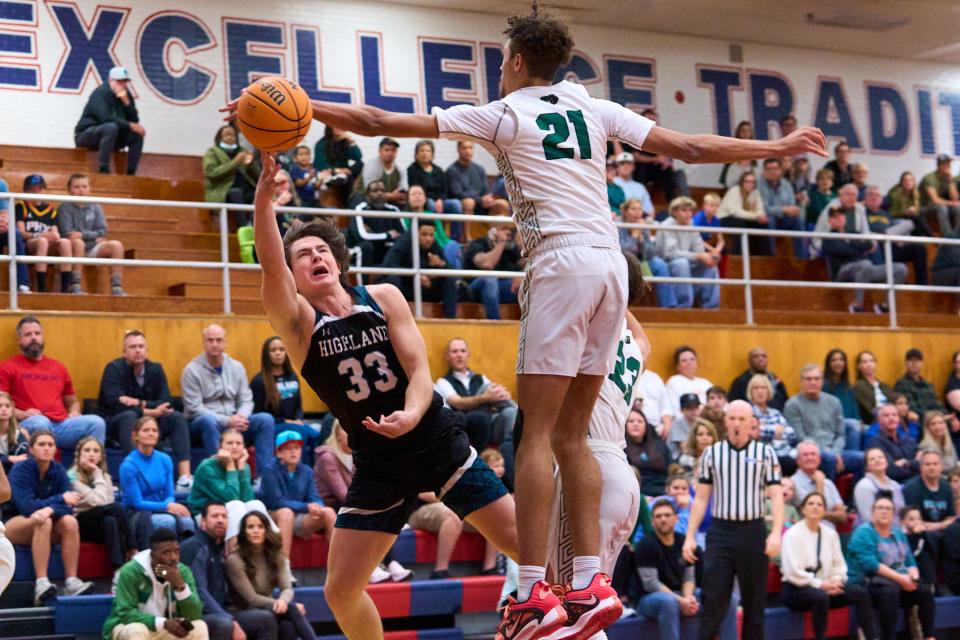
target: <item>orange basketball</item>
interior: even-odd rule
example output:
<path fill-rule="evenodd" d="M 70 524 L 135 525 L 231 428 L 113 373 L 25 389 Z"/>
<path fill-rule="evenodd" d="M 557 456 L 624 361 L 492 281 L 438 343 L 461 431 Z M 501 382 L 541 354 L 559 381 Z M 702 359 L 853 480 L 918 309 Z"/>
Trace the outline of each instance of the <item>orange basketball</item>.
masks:
<path fill-rule="evenodd" d="M 308 132 L 312 119 L 312 110 L 308 96 L 302 87 L 292 81 L 278 77 L 263 77 L 250 84 L 240 99 L 237 109 L 237 122 L 244 137 L 254 146 L 267 152 L 280 152 L 288 150 L 298 144 Z"/>

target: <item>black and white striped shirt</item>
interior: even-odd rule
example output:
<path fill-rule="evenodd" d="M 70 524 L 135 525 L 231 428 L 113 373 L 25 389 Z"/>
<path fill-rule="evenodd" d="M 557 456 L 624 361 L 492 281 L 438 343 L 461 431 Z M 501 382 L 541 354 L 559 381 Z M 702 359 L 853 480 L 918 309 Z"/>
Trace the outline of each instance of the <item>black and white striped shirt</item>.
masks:
<path fill-rule="evenodd" d="M 762 442 L 754 441 L 739 449 L 724 440 L 713 445 L 703 452 L 698 473 L 698 482 L 714 485 L 713 518 L 722 520 L 745 521 L 764 518 L 765 489 L 767 485 L 780 484 L 781 474 L 777 457 L 772 448 Z"/>

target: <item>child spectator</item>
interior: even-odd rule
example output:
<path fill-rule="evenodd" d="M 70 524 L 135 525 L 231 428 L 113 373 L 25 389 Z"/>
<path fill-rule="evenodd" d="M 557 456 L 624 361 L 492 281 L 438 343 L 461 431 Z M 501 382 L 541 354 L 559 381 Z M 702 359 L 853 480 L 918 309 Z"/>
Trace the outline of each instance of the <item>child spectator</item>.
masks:
<path fill-rule="evenodd" d="M 619 232 L 619 240 L 621 249 L 626 252 L 634 254 L 649 271 L 651 275 L 659 277 L 669 277 L 669 270 L 665 261 L 658 254 L 656 243 L 652 237 L 649 230 L 620 227 Z M 645 217 L 641 200 L 633 197 L 620 204 L 620 213 L 622 222 L 629 224 L 636 224 L 653 221 L 653 216 Z M 658 282 L 655 286 L 658 306 L 662 308 L 672 308 L 676 306 L 676 298 L 673 285 Z"/>
<path fill-rule="evenodd" d="M 60 235 L 71 242 L 71 254 L 76 257 L 123 259 L 125 255 L 123 244 L 117 240 L 106 239 L 107 227 L 105 215 L 101 205 L 92 203 L 65 202 L 60 205 L 57 224 Z M 71 196 L 90 196 L 91 190 L 89 180 L 84 174 L 72 174 L 68 179 L 67 188 Z M 111 294 L 119 296 L 124 295 L 122 284 L 123 267 L 119 265 L 110 266 L 111 276 Z M 71 276 L 70 293 L 83 293 L 81 283 L 83 266 L 76 263 Z"/>
<path fill-rule="evenodd" d="M 685 535 L 691 507 L 691 490 L 689 477 L 684 474 L 674 474 L 669 477 L 666 484 L 666 495 L 672 499 L 676 508 L 677 516 L 677 522 L 674 531 L 681 535 Z"/>
<path fill-rule="evenodd" d="M 312 166 L 311 149 L 305 145 L 298 145 L 294 151 L 294 162 L 289 168 L 289 173 L 297 192 L 302 206 L 309 207 L 319 206 L 318 191 L 317 187 L 331 177 L 331 171 L 318 172 L 317 168 Z"/>
<path fill-rule="evenodd" d="M 899 511 L 901 527 L 905 533 L 916 561 L 920 578 L 918 588 L 933 591 L 937 572 L 937 556 L 935 548 L 927 534 L 927 528 L 921 514 L 920 506 L 909 504 Z"/>
<path fill-rule="evenodd" d="M 784 528 L 788 528 L 800 521 L 801 517 L 794 503 L 796 495 L 794 481 L 789 477 L 784 476 L 781 481 L 784 504 L 784 518 L 783 522 Z M 769 498 L 765 498 L 765 514 L 764 518 L 769 533 L 773 520 L 772 515 L 772 504 Z M 779 558 L 774 560 L 774 564 L 779 565 Z"/>
<path fill-rule="evenodd" d="M 701 412 L 702 417 L 710 421 L 716 425 L 724 425 L 724 417 L 727 405 L 727 393 L 725 389 L 718 385 L 713 385 L 707 389 L 706 396 L 706 403 Z"/>
<path fill-rule="evenodd" d="M 266 515 L 267 509 L 260 500 L 256 500 L 253 492 L 248 453 L 241 433 L 234 429 L 227 429 L 221 434 L 219 451 L 214 455 L 206 459 L 197 467 L 188 501 L 193 514 L 200 514 L 206 505 L 212 503 L 223 503 L 228 510 L 228 524 L 225 534 L 226 546 L 229 553 L 235 549 L 240 520 L 248 511 L 258 511 Z M 275 524 L 270 523 L 274 531 L 279 531 Z"/>
<path fill-rule="evenodd" d="M 697 298 L 701 308 L 709 309 L 718 308 L 720 300 L 720 291 L 718 285 L 706 283 L 719 278 L 718 266 L 720 259 L 720 254 L 715 248 L 707 246 L 698 233 L 684 232 L 679 229 L 690 224 L 696 202 L 687 197 L 681 196 L 671 201 L 669 208 L 670 215 L 657 235 L 657 245 L 669 268 L 672 277 L 704 279 L 705 284 L 674 284 L 678 308 L 691 308 Z"/>
<path fill-rule="evenodd" d="M 253 397 L 255 413 L 267 413 L 273 415 L 276 422 L 275 432 L 290 430 L 297 432 L 305 443 L 303 456 L 305 464 L 312 467 L 314 463 L 314 449 L 319 443 L 320 433 L 318 427 L 304 421 L 299 379 L 294 371 L 283 341 L 277 336 L 272 336 L 264 341 L 261 348 L 261 369 L 249 383 Z"/>
<path fill-rule="evenodd" d="M 641 475 L 641 491 L 644 496 L 656 497 L 663 495 L 670 461 L 670 453 L 668 447 L 657 434 L 655 429 L 649 428 L 645 417 L 642 412 L 637 409 L 632 409 L 629 414 L 626 425 L 626 438 L 627 442 L 626 453 L 629 463 L 639 470 Z"/>
<path fill-rule="evenodd" d="M 105 544 L 110 562 L 114 568 L 114 586 L 122 565 L 137 552 L 137 546 L 128 529 L 128 517 L 121 505 L 116 502 L 112 479 L 107 470 L 105 452 L 102 444 L 94 438 L 86 437 L 77 444 L 74 460 L 75 464 L 67 471 L 73 490 L 81 497 L 74 508 L 79 527 L 81 541 Z"/>
<path fill-rule="evenodd" d="M 808 188 L 808 201 L 805 220 L 807 230 L 813 229 L 817 222 L 823 210 L 838 197 L 834 182 L 834 173 L 828 169 L 824 168 L 817 171 L 815 178 L 815 183 Z"/>
<path fill-rule="evenodd" d="M 252 609 L 271 609 L 277 618 L 280 638 L 287 640 L 315 640 L 315 633 L 304 615 L 305 611 L 303 605 L 293 601 L 292 576 L 278 535 L 270 530 L 268 517 L 255 511 L 246 514 L 241 521 L 237 551 L 227 557 L 226 568 L 230 586 L 231 600 L 237 610 Z M 274 590 L 279 590 L 278 598 L 273 597 Z"/>
<path fill-rule="evenodd" d="M 721 222 L 718 213 L 721 202 L 719 194 L 712 192 L 708 192 L 703 198 L 701 209 L 693 216 L 692 222 L 692 226 L 720 228 Z M 717 253 L 722 253 L 725 245 L 725 236 L 720 233 L 715 233 L 701 232 L 701 236 L 707 246 Z"/>
<path fill-rule="evenodd" d="M 316 488 L 312 468 L 301 462 L 303 441 L 297 432 L 288 430 L 278 434 L 276 438 L 276 460 L 262 472 L 264 502 L 280 531 L 283 553 L 289 558 L 293 535 L 303 539 L 309 539 L 313 533 L 325 533 L 329 539 L 332 534 L 337 512 L 325 505 Z"/>
<path fill-rule="evenodd" d="M 28 458 L 29 436 L 27 431 L 19 427 L 15 414 L 13 401 L 9 393 L 0 391 L 0 464 L 5 472 L 9 472 L 13 465 Z"/>
<path fill-rule="evenodd" d="M 331 433 L 324 444 L 318 447 L 315 452 L 316 460 L 314 470 L 315 482 L 319 493 L 324 503 L 337 511 L 342 505 L 353 476 L 353 459 L 352 450 L 349 445 L 347 434 L 340 424 L 338 420 L 334 420 Z"/>
<path fill-rule="evenodd" d="M 38 429 L 30 435 L 30 458 L 17 464 L 12 468 L 9 480 L 12 491 L 12 499 L 2 504 L 6 536 L 12 544 L 27 545 L 31 547 L 35 575 L 34 602 L 39 607 L 47 600 L 57 595 L 57 587 L 48 580 L 48 567 L 53 543 L 59 543 L 66 577 L 64 594 L 70 596 L 90 593 L 94 588 L 93 583 L 81 581 L 77 576 L 80 545 L 79 526 L 72 509 L 82 497 L 72 489 L 65 469 L 54 459 L 57 448 L 53 435 L 48 430 Z"/>
<path fill-rule="evenodd" d="M 673 459 L 678 459 L 682 452 L 682 444 L 688 440 L 691 429 L 700 415 L 701 405 L 699 398 L 695 393 L 685 393 L 680 398 L 680 417 L 673 421 L 667 439 L 667 445 Z"/>
<path fill-rule="evenodd" d="M 36 200 L 26 200 L 16 203 L 15 213 L 17 230 L 26 242 L 26 248 L 29 254 L 38 256 L 57 255 L 64 257 L 72 257 L 70 241 L 60 235 L 57 225 L 58 210 L 55 204 Z M 47 186 L 44 177 L 38 174 L 31 174 L 24 179 L 23 189 L 25 193 L 42 194 Z M 37 280 L 37 292 L 48 292 L 46 280 L 47 263 L 34 263 Z M 60 264 L 59 269 L 61 277 L 60 292 L 65 294 L 69 290 L 71 279 L 70 265 Z"/>
<path fill-rule="evenodd" d="M 130 528 L 140 549 L 147 548 L 153 530 L 163 527 L 177 531 L 180 536 L 193 533 L 195 527 L 189 509 L 174 500 L 174 475 L 172 458 L 155 448 L 159 439 L 159 428 L 155 418 L 146 416 L 138 420 L 134 429 L 133 440 L 135 447 L 120 465 L 119 474 L 124 506 L 131 511 Z"/>

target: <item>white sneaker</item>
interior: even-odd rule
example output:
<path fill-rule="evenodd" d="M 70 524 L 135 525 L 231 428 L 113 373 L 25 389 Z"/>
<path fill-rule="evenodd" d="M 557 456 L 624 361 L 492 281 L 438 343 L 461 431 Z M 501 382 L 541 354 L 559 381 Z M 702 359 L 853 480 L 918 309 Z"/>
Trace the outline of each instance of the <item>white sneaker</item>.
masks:
<path fill-rule="evenodd" d="M 19 285 L 18 288 L 18 292 L 22 294 L 27 294 L 31 293 L 31 288 L 27 285 Z"/>
<path fill-rule="evenodd" d="M 83 581 L 76 577 L 72 578 L 68 578 L 65 583 L 64 595 L 71 596 L 85 595 L 93 592 L 95 586 L 93 582 Z"/>
<path fill-rule="evenodd" d="M 382 565 L 378 565 L 374 570 L 369 579 L 369 584 L 376 584 L 388 581 L 392 579 L 391 575 Z"/>
<path fill-rule="evenodd" d="M 401 582 L 412 577 L 413 571 L 406 569 L 398 562 L 394 560 L 389 563 L 387 569 L 390 574 L 393 581 L 396 582 Z"/>
<path fill-rule="evenodd" d="M 176 486 L 177 491 L 189 492 L 192 488 L 193 482 L 193 476 L 180 476 L 177 481 Z"/>
<path fill-rule="evenodd" d="M 35 587 L 35 606 L 44 606 L 45 601 L 56 596 L 58 591 L 57 586 L 45 578 L 37 581 Z"/>

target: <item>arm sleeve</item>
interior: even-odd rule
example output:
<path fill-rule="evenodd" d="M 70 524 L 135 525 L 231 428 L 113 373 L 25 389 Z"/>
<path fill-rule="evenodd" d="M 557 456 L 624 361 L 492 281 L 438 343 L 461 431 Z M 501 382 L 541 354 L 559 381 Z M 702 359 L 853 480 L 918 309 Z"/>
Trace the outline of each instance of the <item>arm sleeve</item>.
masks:
<path fill-rule="evenodd" d="M 800 566 L 801 556 L 799 546 L 806 541 L 800 536 L 789 535 L 789 531 L 784 535 L 780 558 L 783 579 L 796 587 L 802 588 L 807 587 L 819 588 L 822 583 L 815 575 L 804 567 Z"/>
<path fill-rule="evenodd" d="M 153 408 L 164 403 L 172 403 L 173 398 L 169 388 L 168 381 L 162 366 L 157 363 L 156 366 L 157 374 L 159 378 L 159 390 L 158 397 L 150 400 L 146 403 L 148 407 Z"/>
<path fill-rule="evenodd" d="M 777 192 L 770 188 L 764 179 L 760 178 L 758 181 L 758 188 L 765 211 L 772 217 L 782 217 L 782 209 L 777 197 Z"/>
<path fill-rule="evenodd" d="M 114 605 L 118 624 L 128 625 L 136 623 L 144 624 L 149 630 L 158 631 L 163 630 L 157 627 L 158 618 L 148 613 L 141 611 L 139 607 L 139 595 L 137 585 L 139 575 L 139 567 L 126 565 L 121 571 L 115 588 Z"/>
<path fill-rule="evenodd" d="M 363 217 L 358 215 L 354 217 L 351 224 L 355 224 L 355 230 L 361 239 L 371 241 L 383 241 L 389 238 L 386 232 L 379 233 L 377 232 L 372 232 L 368 230 L 364 222 Z"/>
<path fill-rule="evenodd" d="M 495 101 L 483 106 L 459 105 L 446 109 L 434 108 L 433 113 L 437 120 L 440 138 L 458 140 L 477 141 L 502 150 L 510 146 L 516 136 L 517 122 L 512 110 L 503 101 Z"/>
<path fill-rule="evenodd" d="M 191 418 L 207 415 L 211 415 L 216 417 L 221 427 L 225 427 L 229 419 L 229 416 L 218 414 L 209 409 L 204 405 L 202 395 L 202 386 L 198 378 L 198 374 L 194 369 L 194 363 L 190 362 L 184 369 L 181 375 L 181 391 L 187 416 Z"/>
<path fill-rule="evenodd" d="M 281 485 L 279 475 L 284 471 L 277 469 L 267 469 L 262 472 L 262 493 L 263 501 L 267 508 L 271 511 L 282 508 L 289 508 L 295 513 L 301 513 L 307 510 L 304 502 L 290 499 L 285 493 Z"/>
<path fill-rule="evenodd" d="M 638 567 L 637 571 L 642 584 L 642 588 L 648 593 L 654 593 L 659 592 L 664 585 L 660 582 L 656 568 L 650 567 Z"/>
<path fill-rule="evenodd" d="M 647 136 L 655 125 L 653 121 L 617 103 L 602 99 L 593 99 L 596 112 L 604 127 L 608 138 L 612 138 L 628 144 L 637 149 L 641 149 Z"/>
<path fill-rule="evenodd" d="M 237 382 L 237 408 L 236 412 L 249 418 L 252 415 L 254 406 L 252 393 L 247 381 L 248 379 L 245 369 L 239 361 L 234 361 L 238 369 L 236 378 Z"/>
<path fill-rule="evenodd" d="M 343 502 L 347 492 L 348 486 L 343 480 L 339 470 L 339 461 L 332 454 L 324 452 L 318 455 L 315 465 L 315 483 L 319 491 L 322 482 L 329 493 L 336 497 L 339 502 Z"/>
<path fill-rule="evenodd" d="M 314 167 L 319 171 L 321 171 L 334 168 L 333 167 L 326 155 L 326 152 L 323 137 L 316 144 L 314 148 Z"/>
<path fill-rule="evenodd" d="M 237 167 L 232 160 L 228 158 L 225 162 L 220 161 L 220 156 L 215 147 L 210 147 L 205 153 L 202 160 L 203 175 L 209 179 L 214 180 L 236 171 Z"/>
<path fill-rule="evenodd" d="M 878 541 L 875 536 L 871 534 L 872 530 L 868 525 L 862 525 L 854 531 L 848 547 L 851 563 L 854 563 L 862 569 L 863 573 L 869 576 L 875 575 L 879 568 L 880 563 L 878 551 Z"/>
<path fill-rule="evenodd" d="M 764 445 L 764 465 L 765 481 L 767 485 L 779 485 L 781 482 L 781 471 L 778 459 L 772 447 L 768 445 Z"/>
<path fill-rule="evenodd" d="M 307 503 L 314 503 L 322 506 L 325 504 L 317 489 L 314 479 L 314 474 L 313 470 L 305 466 L 304 468 L 308 471 L 307 494 Z"/>
<path fill-rule="evenodd" d="M 169 503 L 162 501 L 154 501 L 144 499 L 136 476 L 137 475 L 135 466 L 130 462 L 126 462 L 120 466 L 120 474 L 121 486 L 125 503 L 135 510 L 148 511 L 164 511 Z"/>

